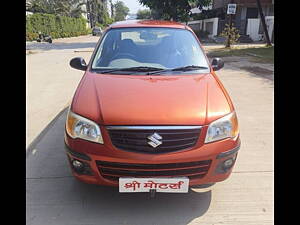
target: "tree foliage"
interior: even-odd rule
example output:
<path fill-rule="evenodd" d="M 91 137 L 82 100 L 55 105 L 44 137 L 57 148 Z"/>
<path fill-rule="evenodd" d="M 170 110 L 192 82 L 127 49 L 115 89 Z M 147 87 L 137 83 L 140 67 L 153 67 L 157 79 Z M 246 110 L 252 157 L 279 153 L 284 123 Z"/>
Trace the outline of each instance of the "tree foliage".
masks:
<path fill-rule="evenodd" d="M 86 8 L 89 12 L 89 16 L 92 27 L 97 23 L 102 26 L 106 26 L 112 23 L 113 19 L 109 17 L 106 1 L 104 0 L 90 0 L 87 2 L 80 0 L 30 0 L 30 4 L 27 4 L 27 10 L 36 13 L 40 13 L 53 14 L 61 16 L 64 16 L 76 18 L 80 18 L 83 13 L 87 13 L 87 11 L 83 9 L 82 5 L 86 5 Z"/>
<path fill-rule="evenodd" d="M 51 7 L 51 1 L 39 0 L 30 0 L 28 4 L 27 10 L 34 13 L 52 13 L 53 11 L 53 9 Z"/>
<path fill-rule="evenodd" d="M 53 14 L 61 16 L 65 16 L 79 18 L 84 11 L 83 11 L 81 6 L 84 4 L 81 0 L 31 0 L 29 5 L 28 10 L 34 13 L 42 13 Z"/>
<path fill-rule="evenodd" d="M 114 3 L 113 5 L 112 0 L 109 0 L 110 4 L 111 9 L 110 7 L 111 13 L 111 18 L 114 18 Z"/>
<path fill-rule="evenodd" d="M 145 10 L 138 10 L 137 15 L 137 19 L 150 19 L 152 18 L 151 13 L 152 12 L 148 9 L 143 9 Z"/>
<path fill-rule="evenodd" d="M 190 14 L 190 10 L 195 7 L 197 7 L 201 10 L 203 7 L 208 6 L 212 3 L 212 0 L 139 0 L 139 2 L 145 6 L 149 7 L 152 10 L 154 10 L 155 19 L 162 19 L 178 21 L 188 21 Z"/>
<path fill-rule="evenodd" d="M 90 0 L 89 3 L 90 10 L 89 11 L 91 15 L 90 14 L 90 18 L 92 21 L 92 25 L 99 24 L 101 24 L 101 28 L 102 26 L 106 26 L 112 23 L 113 21 L 109 16 L 107 6 L 105 2 L 104 1 L 94 0 Z"/>
<path fill-rule="evenodd" d="M 116 21 L 120 21 L 125 20 L 125 19 L 129 12 L 129 8 L 124 4 L 125 3 L 121 1 L 117 1 L 114 5 L 114 20 Z"/>

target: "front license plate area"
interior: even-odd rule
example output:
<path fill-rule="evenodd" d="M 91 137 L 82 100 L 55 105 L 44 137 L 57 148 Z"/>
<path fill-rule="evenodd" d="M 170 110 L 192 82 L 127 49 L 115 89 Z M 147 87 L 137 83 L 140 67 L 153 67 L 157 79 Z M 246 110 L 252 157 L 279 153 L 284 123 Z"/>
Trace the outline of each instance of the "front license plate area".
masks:
<path fill-rule="evenodd" d="M 150 192 L 150 190 L 156 190 L 156 192 L 182 193 L 187 193 L 189 189 L 189 178 L 185 177 L 171 178 L 126 178 L 123 177 L 119 178 L 119 192 L 123 193 L 124 192 Z"/>

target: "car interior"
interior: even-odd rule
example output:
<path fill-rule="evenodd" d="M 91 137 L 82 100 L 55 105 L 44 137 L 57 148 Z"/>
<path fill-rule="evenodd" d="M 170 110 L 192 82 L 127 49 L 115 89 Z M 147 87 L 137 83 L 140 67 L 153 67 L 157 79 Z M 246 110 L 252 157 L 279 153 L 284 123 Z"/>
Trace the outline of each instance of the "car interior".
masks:
<path fill-rule="evenodd" d="M 151 40 L 144 41 L 131 39 L 129 38 L 122 39 L 120 34 L 115 38 L 110 38 L 113 36 L 107 37 L 104 41 L 103 45 L 102 53 L 97 62 L 96 67 L 108 67 L 121 68 L 125 66 L 153 66 L 163 68 L 171 68 L 175 66 L 185 62 L 180 62 L 182 59 L 182 57 L 175 57 L 183 54 L 178 51 L 178 48 L 173 45 L 177 44 L 172 36 L 169 35 L 161 38 L 155 37 Z"/>

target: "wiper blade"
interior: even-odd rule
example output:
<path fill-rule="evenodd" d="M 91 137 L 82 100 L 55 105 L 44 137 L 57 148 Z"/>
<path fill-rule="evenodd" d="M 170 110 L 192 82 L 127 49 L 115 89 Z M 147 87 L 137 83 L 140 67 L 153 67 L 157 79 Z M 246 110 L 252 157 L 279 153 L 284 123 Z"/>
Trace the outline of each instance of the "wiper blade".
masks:
<path fill-rule="evenodd" d="M 193 70 L 204 69 L 208 69 L 208 67 L 200 66 L 190 65 L 188 66 L 180 67 L 172 69 L 172 71 L 186 71 Z"/>
<path fill-rule="evenodd" d="M 113 69 L 102 71 L 100 72 L 103 74 L 112 72 L 121 71 L 129 71 L 140 72 L 157 71 L 165 70 L 162 68 L 151 67 L 143 66 L 137 66 L 139 67 L 135 67 L 119 68 Z"/>
<path fill-rule="evenodd" d="M 178 71 L 189 71 L 203 69 L 208 69 L 208 67 L 200 66 L 190 65 L 188 66 L 180 67 L 169 69 L 162 70 L 150 72 L 149 71 L 148 75 L 161 73 L 162 72 Z"/>

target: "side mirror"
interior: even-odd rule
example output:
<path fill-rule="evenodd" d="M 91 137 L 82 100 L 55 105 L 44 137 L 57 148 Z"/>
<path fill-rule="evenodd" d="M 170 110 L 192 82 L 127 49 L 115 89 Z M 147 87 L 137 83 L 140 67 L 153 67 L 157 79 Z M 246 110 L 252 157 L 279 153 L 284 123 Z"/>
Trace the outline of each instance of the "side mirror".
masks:
<path fill-rule="evenodd" d="M 81 57 L 76 57 L 72 59 L 71 58 L 70 65 L 71 67 L 76 69 L 86 71 L 87 67 L 85 60 Z"/>
<path fill-rule="evenodd" d="M 224 67 L 224 61 L 220 58 L 213 58 L 211 65 L 212 65 L 212 69 L 215 71 L 219 70 Z"/>

